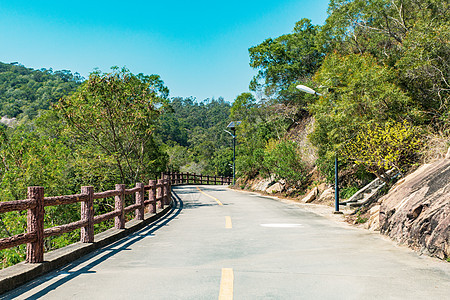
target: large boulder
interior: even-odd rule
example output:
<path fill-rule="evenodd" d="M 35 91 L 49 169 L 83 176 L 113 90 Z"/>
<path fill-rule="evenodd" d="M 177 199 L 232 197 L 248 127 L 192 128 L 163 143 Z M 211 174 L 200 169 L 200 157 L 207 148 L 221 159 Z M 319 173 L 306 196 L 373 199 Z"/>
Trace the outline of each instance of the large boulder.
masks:
<path fill-rule="evenodd" d="M 269 186 L 270 186 L 273 181 L 270 177 L 269 179 L 263 179 L 258 181 L 254 184 L 251 187 L 252 190 L 259 191 L 266 191 Z"/>
<path fill-rule="evenodd" d="M 266 192 L 270 194 L 277 193 L 279 193 L 283 191 L 284 187 L 282 183 L 278 182 L 276 182 L 276 183 L 272 185 L 268 188 L 267 188 Z"/>
<path fill-rule="evenodd" d="M 379 217 L 382 233 L 401 243 L 409 246 L 424 253 L 444 259 L 450 256 L 450 159 L 442 159 L 431 164 L 425 165 L 406 177 L 401 183 L 393 187 L 389 193 L 380 200 L 381 204 Z"/>
<path fill-rule="evenodd" d="M 333 187 L 332 187 L 325 189 L 320 195 L 317 200 L 314 201 L 315 204 L 321 204 L 326 205 L 333 206 L 335 199 L 335 191 Z"/>
<path fill-rule="evenodd" d="M 318 187 L 315 187 L 301 200 L 306 203 L 310 203 L 315 200 L 319 192 L 319 191 Z"/>

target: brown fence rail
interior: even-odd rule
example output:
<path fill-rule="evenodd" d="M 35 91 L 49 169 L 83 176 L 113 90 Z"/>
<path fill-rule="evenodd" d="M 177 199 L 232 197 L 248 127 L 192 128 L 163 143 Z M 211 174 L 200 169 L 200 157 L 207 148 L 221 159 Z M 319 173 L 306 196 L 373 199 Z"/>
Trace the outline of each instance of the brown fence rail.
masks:
<path fill-rule="evenodd" d="M 171 185 L 195 184 L 218 185 L 230 185 L 232 182 L 232 177 L 217 176 L 213 176 L 189 173 L 184 173 L 168 172 L 164 174 L 168 175 L 171 181 Z"/>
<path fill-rule="evenodd" d="M 93 186 L 82 186 L 80 194 L 49 197 L 44 197 L 44 188 L 39 186 L 28 187 L 27 199 L 23 200 L 4 202 L 0 202 L 0 213 L 27 210 L 27 232 L 9 237 L 0 239 L 0 250 L 27 243 L 26 256 L 26 262 L 31 263 L 43 262 L 44 250 L 44 238 L 62 234 L 81 228 L 81 242 L 86 243 L 94 242 L 94 225 L 105 221 L 114 218 L 115 222 L 114 228 L 121 229 L 125 228 L 125 215 L 130 212 L 135 211 L 135 219 L 144 221 L 144 213 L 146 206 L 150 206 L 150 213 L 156 213 L 158 207 L 164 210 L 164 205 L 169 205 L 171 200 L 171 185 L 192 184 L 231 184 L 231 177 L 208 176 L 186 173 L 169 173 L 162 174 L 162 179 L 150 180 L 148 184 L 136 183 L 136 187 L 127 190 L 124 184 L 117 184 L 114 190 L 95 193 Z M 76 203 L 81 202 L 81 220 L 67 224 L 44 229 L 44 207 Z M 94 200 L 115 197 L 115 206 L 113 211 L 96 216 L 93 207 Z M 135 203 L 125 207 L 125 195 L 131 195 L 135 194 Z"/>

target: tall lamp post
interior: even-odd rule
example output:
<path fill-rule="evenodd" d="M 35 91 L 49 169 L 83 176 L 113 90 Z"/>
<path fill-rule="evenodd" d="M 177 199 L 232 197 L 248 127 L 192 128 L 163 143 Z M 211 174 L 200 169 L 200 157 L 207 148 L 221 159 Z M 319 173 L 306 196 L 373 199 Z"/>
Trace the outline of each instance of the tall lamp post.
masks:
<path fill-rule="evenodd" d="M 228 126 L 227 124 L 227 128 L 229 128 L 233 133 L 227 130 L 223 130 L 232 136 L 233 140 L 233 186 L 235 183 L 235 153 L 236 139 L 236 135 L 235 130 L 236 132 L 236 127 L 241 124 L 241 121 L 232 121 Z"/>
<path fill-rule="evenodd" d="M 337 152 L 336 150 L 335 157 L 335 209 L 334 213 L 337 214 L 343 213 L 339 211 L 339 192 L 338 163 L 338 157 Z M 314 90 L 306 86 L 302 85 L 297 85 L 296 88 L 303 92 L 319 96 L 322 96 L 322 94 L 318 93 Z"/>

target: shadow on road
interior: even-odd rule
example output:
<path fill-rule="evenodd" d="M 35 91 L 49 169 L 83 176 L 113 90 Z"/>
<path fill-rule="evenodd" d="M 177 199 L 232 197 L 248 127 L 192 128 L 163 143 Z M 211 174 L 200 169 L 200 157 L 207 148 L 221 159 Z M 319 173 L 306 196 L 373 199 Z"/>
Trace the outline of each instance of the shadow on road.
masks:
<path fill-rule="evenodd" d="M 63 284 L 83 274 L 94 273 L 91 269 L 111 257 L 123 251 L 129 250 L 128 247 L 145 238 L 145 237 L 152 236 L 154 232 L 163 227 L 179 215 L 182 210 L 184 205 L 182 200 L 173 192 L 174 200 L 174 206 L 165 216 L 142 229 L 108 246 L 95 251 L 90 254 L 71 263 L 55 272 L 43 276 L 29 283 L 22 286 L 18 289 L 0 297 L 1 299 L 8 299 L 17 297 L 38 286 L 54 277 L 65 276 L 65 277 L 58 280 L 42 290 L 26 298 L 27 299 L 37 299 L 42 297 Z M 70 271 L 70 270 L 83 263 L 97 257 L 99 257 L 80 269 L 75 271 Z"/>

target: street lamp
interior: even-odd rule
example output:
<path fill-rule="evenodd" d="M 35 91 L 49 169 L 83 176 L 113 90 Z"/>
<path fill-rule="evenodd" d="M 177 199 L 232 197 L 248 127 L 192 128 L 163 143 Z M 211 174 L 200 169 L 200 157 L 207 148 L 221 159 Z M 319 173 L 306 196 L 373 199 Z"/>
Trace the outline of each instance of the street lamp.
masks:
<path fill-rule="evenodd" d="M 235 183 L 235 151 L 236 139 L 236 135 L 235 131 L 237 126 L 241 124 L 241 121 L 233 121 L 226 127 L 233 131 L 233 133 L 232 133 L 227 130 L 223 130 L 232 136 L 233 140 L 233 186 Z"/>
<path fill-rule="evenodd" d="M 337 152 L 336 150 L 335 157 L 335 209 L 334 213 L 336 214 L 343 213 L 339 211 L 339 193 L 338 174 L 338 157 Z M 296 88 L 303 92 L 319 96 L 322 96 L 322 94 L 318 93 L 314 90 L 306 86 L 302 85 L 297 85 Z"/>

